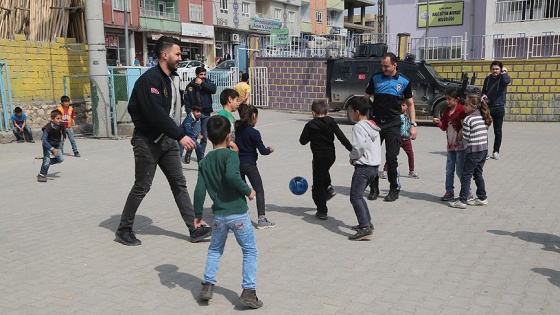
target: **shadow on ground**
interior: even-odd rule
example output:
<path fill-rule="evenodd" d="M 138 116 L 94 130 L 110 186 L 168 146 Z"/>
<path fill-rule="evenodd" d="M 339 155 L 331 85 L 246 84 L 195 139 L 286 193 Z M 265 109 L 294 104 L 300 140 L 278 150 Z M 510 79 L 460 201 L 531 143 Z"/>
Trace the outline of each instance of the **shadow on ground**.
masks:
<path fill-rule="evenodd" d="M 500 230 L 487 230 L 487 232 L 492 233 L 498 235 L 503 235 L 516 237 L 524 241 L 540 244 L 544 246 L 542 249 L 546 251 L 552 251 L 560 254 L 560 237 L 558 236 L 547 233 L 539 233 L 524 231 L 511 232 Z"/>
<path fill-rule="evenodd" d="M 292 207 L 280 206 L 272 204 L 267 204 L 266 207 L 267 211 L 273 211 L 277 212 L 286 213 L 299 217 L 304 221 L 311 224 L 319 225 L 332 232 L 337 234 L 342 235 L 347 237 L 353 235 L 353 234 L 342 231 L 341 228 L 348 228 L 352 227 L 343 222 L 332 217 L 330 213 L 327 220 L 320 220 L 315 217 L 316 210 L 315 208 L 297 207 Z"/>
<path fill-rule="evenodd" d="M 134 222 L 134 231 L 139 235 L 161 235 L 165 236 L 172 237 L 183 240 L 191 240 L 187 235 L 171 231 L 166 230 L 157 226 L 153 225 L 153 220 L 148 217 L 140 215 L 136 215 Z M 99 223 L 99 227 L 105 228 L 114 233 L 117 229 L 120 221 L 121 215 L 114 215 L 110 218 Z M 189 233 L 187 228 L 185 225 L 185 233 Z"/>
<path fill-rule="evenodd" d="M 193 299 L 196 300 L 199 305 L 204 306 L 210 304 L 206 301 L 199 300 L 198 297 L 202 287 L 202 279 L 184 272 L 179 272 L 177 266 L 170 264 L 163 264 L 154 268 L 158 273 L 160 279 L 160 283 L 168 288 L 172 289 L 178 286 L 186 290 L 191 292 Z M 223 295 L 231 304 L 235 306 L 235 309 L 243 309 L 243 307 L 237 306 L 237 302 L 240 296 L 236 292 L 219 286 L 215 286 L 214 295 Z"/>
<path fill-rule="evenodd" d="M 516 237 L 524 241 L 529 242 L 540 244 L 543 246 L 542 250 L 560 253 L 560 237 L 552 234 L 546 233 L 538 233 L 525 231 L 521 231 L 511 232 L 500 230 L 487 230 L 487 232 L 492 233 L 498 235 L 502 235 Z M 560 288 L 560 272 L 552 269 L 546 268 L 532 268 L 531 270 L 544 276 L 548 277 L 548 281 L 552 284 Z"/>

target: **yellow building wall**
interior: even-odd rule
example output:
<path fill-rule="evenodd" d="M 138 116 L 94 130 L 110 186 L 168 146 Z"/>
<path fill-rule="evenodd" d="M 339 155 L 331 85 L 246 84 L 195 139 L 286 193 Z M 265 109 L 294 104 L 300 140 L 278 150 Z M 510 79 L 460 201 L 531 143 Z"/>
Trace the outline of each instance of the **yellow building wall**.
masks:
<path fill-rule="evenodd" d="M 64 93 L 63 82 L 63 76 L 74 75 L 83 75 L 87 76 L 89 72 L 87 45 L 71 45 L 72 52 L 62 45 L 69 44 L 75 44 L 75 40 L 71 38 L 60 38 L 55 42 L 28 42 L 23 35 L 16 35 L 14 40 L 8 40 L 0 39 L 0 62 L 7 62 L 13 103 L 40 101 L 52 101 L 59 102 L 60 98 Z M 83 99 L 90 95 L 90 82 L 88 77 L 71 79 L 72 83 L 67 92 L 72 99 Z"/>
<path fill-rule="evenodd" d="M 560 121 L 560 58 L 549 58 L 545 59 L 519 60 L 501 60 L 505 68 L 507 68 L 512 81 L 508 87 L 506 109 L 506 120 L 517 121 Z M 490 74 L 490 65 L 492 61 L 486 60 L 478 61 L 434 61 L 430 62 L 439 73 L 445 78 L 460 80 L 462 71 L 468 73 L 470 79 L 475 72 L 476 76 L 475 85 L 482 89 L 484 78 Z"/>

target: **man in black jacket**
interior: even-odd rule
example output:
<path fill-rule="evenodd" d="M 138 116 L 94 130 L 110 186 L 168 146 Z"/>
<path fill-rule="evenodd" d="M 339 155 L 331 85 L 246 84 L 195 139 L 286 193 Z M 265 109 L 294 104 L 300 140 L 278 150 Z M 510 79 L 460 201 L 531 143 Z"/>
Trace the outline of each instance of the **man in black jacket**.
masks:
<path fill-rule="evenodd" d="M 212 95 L 216 93 L 217 87 L 211 80 L 206 78 L 206 69 L 203 67 L 197 67 L 195 71 L 196 77 L 186 86 L 184 100 L 186 113 L 190 115 L 191 107 L 198 106 L 202 109 L 202 114 L 200 118 L 201 126 L 201 133 L 203 137 L 200 142 L 201 149 L 203 157 L 207 143 L 207 122 L 213 111 L 212 102 Z"/>
<path fill-rule="evenodd" d="M 179 127 L 181 111 L 181 97 L 179 91 L 179 78 L 176 72 L 178 63 L 181 59 L 180 47 L 172 37 L 162 36 L 156 43 L 155 48 L 159 64 L 142 74 L 136 82 L 129 101 L 128 110 L 135 127 L 131 143 L 133 147 L 135 162 L 135 181 L 126 201 L 121 218 L 120 224 L 115 234 L 115 241 L 131 246 L 141 245 L 141 241 L 136 238 L 132 229 L 136 212 L 142 200 L 149 191 L 158 165 L 166 177 L 170 186 L 181 215 L 190 232 L 191 242 L 197 242 L 211 235 L 211 228 L 195 224 L 194 209 L 186 185 L 186 180 L 182 171 L 177 142 L 184 147 L 191 150 L 195 148 L 195 142 L 186 135 L 184 130 Z"/>

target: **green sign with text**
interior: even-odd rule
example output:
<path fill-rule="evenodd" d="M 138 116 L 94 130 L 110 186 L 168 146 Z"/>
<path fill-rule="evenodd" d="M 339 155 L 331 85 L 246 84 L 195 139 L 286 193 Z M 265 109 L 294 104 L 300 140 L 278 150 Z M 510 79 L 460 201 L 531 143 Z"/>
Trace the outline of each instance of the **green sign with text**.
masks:
<path fill-rule="evenodd" d="M 425 28 L 428 22 L 429 27 L 451 26 L 456 25 L 463 25 L 464 7 L 464 2 L 450 2 L 431 4 L 429 6 L 429 11 L 427 3 L 418 5 L 417 28 Z"/>

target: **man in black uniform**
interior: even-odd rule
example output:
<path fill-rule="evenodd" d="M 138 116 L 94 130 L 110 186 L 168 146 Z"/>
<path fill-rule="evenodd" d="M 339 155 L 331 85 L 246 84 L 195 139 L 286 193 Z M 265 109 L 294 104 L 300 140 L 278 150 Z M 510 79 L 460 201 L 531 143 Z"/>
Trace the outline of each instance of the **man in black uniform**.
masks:
<path fill-rule="evenodd" d="M 194 209 L 186 185 L 186 181 L 182 170 L 177 141 L 187 149 L 195 149 L 195 142 L 186 135 L 184 130 L 179 127 L 181 115 L 181 96 L 179 92 L 179 78 L 176 72 L 178 63 L 181 59 L 181 52 L 178 43 L 172 37 L 162 36 L 156 43 L 155 50 L 158 57 L 158 64 L 141 75 L 136 82 L 129 101 L 128 110 L 135 127 L 131 143 L 133 147 L 135 162 L 135 181 L 126 201 L 116 235 L 115 241 L 131 246 L 140 245 L 141 241 L 136 238 L 132 229 L 136 212 L 142 200 L 149 191 L 158 165 L 166 177 L 170 186 L 181 215 L 190 232 L 191 242 L 197 242 L 211 235 L 211 228 L 195 224 Z"/>
<path fill-rule="evenodd" d="M 369 100 L 373 94 L 374 99 L 370 109 L 370 118 L 374 120 L 381 129 L 380 135 L 381 141 L 385 141 L 386 149 L 386 160 L 388 167 L 388 180 L 390 183 L 390 189 L 389 193 L 384 200 L 389 202 L 394 201 L 399 198 L 399 191 L 397 179 L 398 155 L 400 150 L 401 136 L 401 100 L 404 99 L 410 110 L 410 118 L 411 122 L 410 137 L 413 141 L 417 135 L 416 128 L 414 103 L 412 97 L 412 91 L 409 80 L 400 74 L 397 69 L 397 57 L 392 53 L 386 53 L 381 60 L 382 72 L 374 74 L 371 78 L 366 89 L 364 97 Z M 378 184 L 379 176 L 370 184 L 370 192 L 368 199 L 373 200 L 377 199 L 379 192 Z"/>

